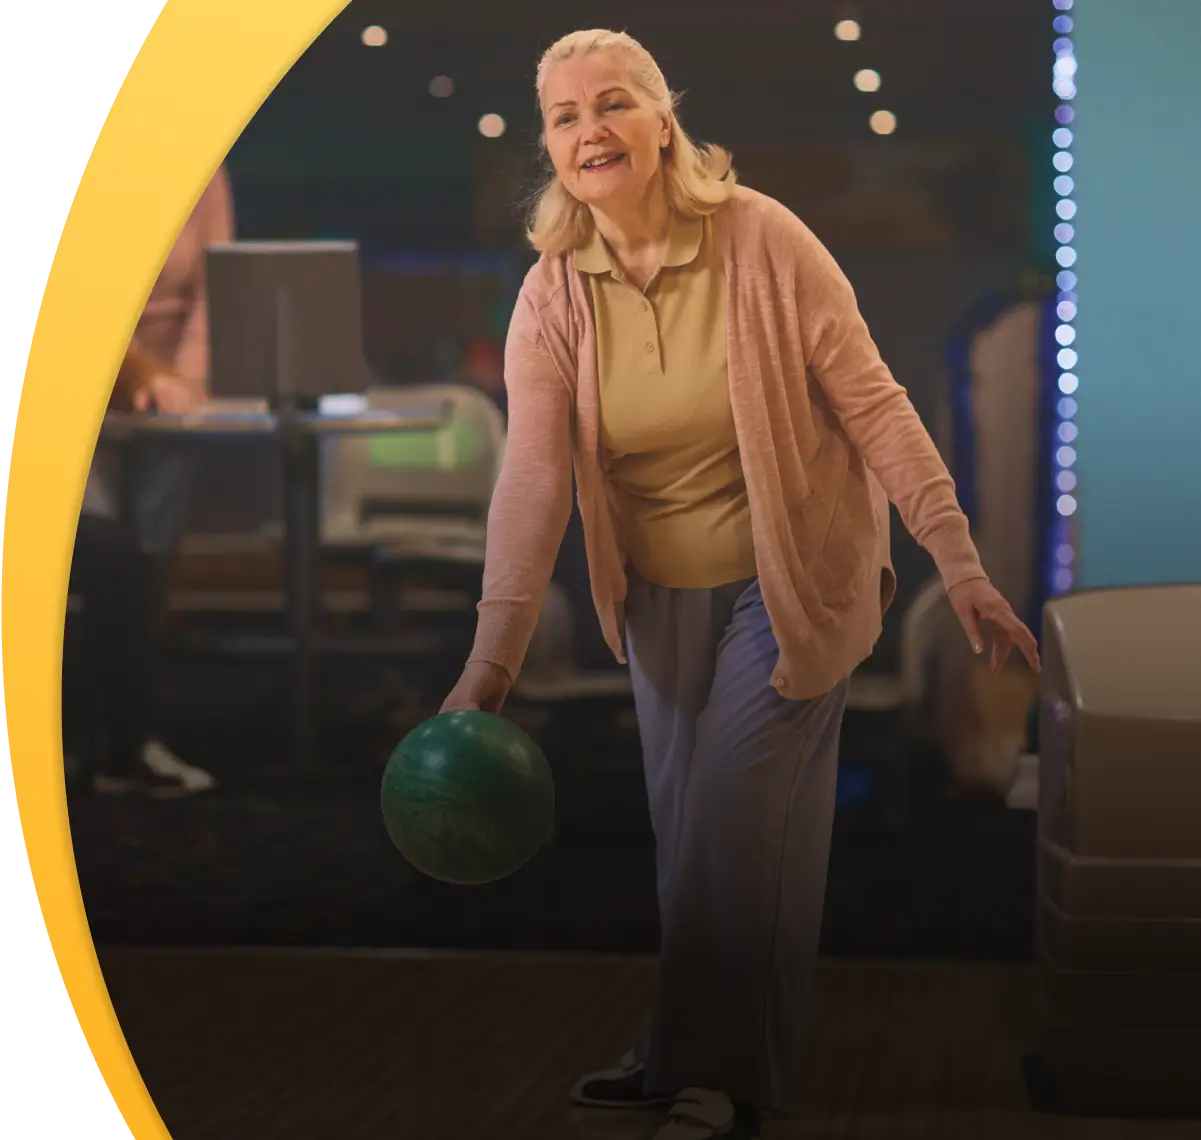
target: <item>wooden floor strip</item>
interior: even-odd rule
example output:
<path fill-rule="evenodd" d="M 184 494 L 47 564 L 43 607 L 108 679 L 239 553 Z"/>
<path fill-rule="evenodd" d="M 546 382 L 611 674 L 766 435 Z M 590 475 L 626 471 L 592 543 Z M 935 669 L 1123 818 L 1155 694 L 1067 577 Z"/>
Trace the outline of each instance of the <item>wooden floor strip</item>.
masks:
<path fill-rule="evenodd" d="M 101 963 L 130 1048 L 174 1140 L 648 1140 L 658 1123 L 654 1114 L 600 1113 L 570 1108 L 566 1093 L 579 1074 L 614 1062 L 643 1032 L 656 980 L 651 959 L 600 956 L 166 951 L 104 951 Z M 1034 969 L 1020 965 L 831 962 L 820 971 L 804 1109 L 797 1119 L 769 1121 L 764 1140 L 1201 1140 L 1201 1123 L 1078 1119 L 1037 1114 L 1028 1107 L 1019 1062 L 1036 1044 L 1037 994 Z"/>

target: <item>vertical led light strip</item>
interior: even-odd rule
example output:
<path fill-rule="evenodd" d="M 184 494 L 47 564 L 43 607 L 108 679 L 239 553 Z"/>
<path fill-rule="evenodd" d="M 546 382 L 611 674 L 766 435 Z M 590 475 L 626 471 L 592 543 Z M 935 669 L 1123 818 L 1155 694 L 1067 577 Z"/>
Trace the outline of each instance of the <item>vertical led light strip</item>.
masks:
<path fill-rule="evenodd" d="M 1054 232 L 1057 244 L 1056 257 L 1059 266 L 1055 337 L 1057 343 L 1058 391 L 1054 420 L 1054 564 L 1049 585 L 1053 595 L 1070 591 L 1076 578 L 1073 516 L 1077 508 L 1076 444 L 1078 431 L 1076 421 L 1078 380 L 1075 318 L 1077 313 L 1077 283 L 1075 237 L 1076 202 L 1075 195 L 1074 158 L 1072 148 L 1077 64 L 1073 34 L 1073 0 L 1052 0 L 1056 10 L 1053 75 L 1053 90 L 1058 100 L 1053 137 L 1057 224 Z"/>

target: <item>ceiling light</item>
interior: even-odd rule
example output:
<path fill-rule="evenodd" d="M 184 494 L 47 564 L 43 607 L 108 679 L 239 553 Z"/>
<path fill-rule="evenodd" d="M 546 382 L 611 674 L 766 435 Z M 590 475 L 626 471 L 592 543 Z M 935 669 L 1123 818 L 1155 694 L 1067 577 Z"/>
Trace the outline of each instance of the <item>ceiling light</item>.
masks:
<path fill-rule="evenodd" d="M 897 129 L 897 119 L 895 114 L 886 110 L 880 110 L 873 113 L 869 121 L 872 130 L 879 135 L 890 135 Z"/>
<path fill-rule="evenodd" d="M 387 31 L 382 26 L 376 25 L 371 25 L 363 29 L 361 36 L 361 41 L 365 46 L 374 47 L 382 47 L 387 43 L 388 37 Z"/>
<path fill-rule="evenodd" d="M 843 20 L 836 24 L 834 33 L 839 40 L 846 42 L 851 42 L 858 41 L 861 37 L 861 28 L 859 23 L 854 20 Z"/>
<path fill-rule="evenodd" d="M 881 86 L 881 75 L 873 69 L 864 69 L 857 72 L 854 77 L 854 83 L 857 89 L 862 92 L 872 93 L 878 91 Z"/>
<path fill-rule="evenodd" d="M 489 113 L 481 117 L 478 124 L 479 133 L 487 138 L 499 138 L 505 133 L 506 127 L 505 120 L 499 114 Z"/>

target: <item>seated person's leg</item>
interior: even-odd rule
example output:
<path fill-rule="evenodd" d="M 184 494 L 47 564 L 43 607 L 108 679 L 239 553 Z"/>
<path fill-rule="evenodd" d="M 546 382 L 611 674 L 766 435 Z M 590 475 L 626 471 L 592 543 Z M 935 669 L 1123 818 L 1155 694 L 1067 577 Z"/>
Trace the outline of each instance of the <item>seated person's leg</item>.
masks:
<path fill-rule="evenodd" d="M 131 533 L 114 519 L 84 514 L 80 520 L 70 574 L 70 591 L 83 599 L 83 610 L 75 619 L 79 625 L 83 665 L 89 673 L 103 709 L 107 747 L 96 783 L 99 790 L 180 790 L 179 781 L 158 777 L 142 763 L 151 709 L 152 616 L 150 606 L 150 562 Z"/>
<path fill-rule="evenodd" d="M 177 448 L 151 443 L 139 448 L 130 469 L 130 476 L 137 491 L 133 504 L 138 536 L 142 546 L 165 560 L 184 532 L 196 473 L 195 455 Z"/>
<path fill-rule="evenodd" d="M 147 556 L 146 599 L 147 619 L 150 630 L 156 630 L 167 608 L 171 554 L 184 532 L 197 468 L 194 455 L 169 446 L 140 448 L 133 475 L 139 491 L 134 506 L 140 543 Z M 211 773 L 181 760 L 156 736 L 156 724 L 149 723 L 149 734 L 142 754 L 144 763 L 159 776 L 179 780 L 188 792 L 208 791 L 217 785 Z"/>

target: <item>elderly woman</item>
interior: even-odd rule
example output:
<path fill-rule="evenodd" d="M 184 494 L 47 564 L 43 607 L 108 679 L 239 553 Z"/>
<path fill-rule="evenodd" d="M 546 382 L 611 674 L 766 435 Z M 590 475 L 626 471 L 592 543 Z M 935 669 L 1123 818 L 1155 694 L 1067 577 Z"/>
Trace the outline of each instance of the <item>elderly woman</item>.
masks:
<path fill-rule="evenodd" d="M 590 30 L 569 35 L 546 51 L 536 80 L 552 174 L 536 203 L 529 237 L 542 256 L 524 281 L 508 335 L 505 375 L 510 412 L 507 453 L 490 512 L 484 591 L 473 652 L 443 709 L 500 709 L 527 650 L 570 511 L 573 461 L 597 612 L 612 653 L 631 668 L 656 845 L 662 946 L 659 985 L 649 1038 L 614 1068 L 583 1078 L 572 1095 L 586 1106 L 669 1106 L 661 1138 L 757 1137 L 760 1111 L 796 1111 L 826 879 L 840 730 L 850 674 L 872 651 L 895 586 L 888 547 L 888 499 L 935 561 L 975 652 L 983 653 L 982 623 L 992 631 L 991 662 L 999 670 L 1015 644 L 1037 669 L 1037 643 L 984 574 L 947 471 L 909 400 L 878 355 L 845 276 L 813 234 L 781 204 L 737 184 L 726 152 L 692 142 L 674 111 L 675 100 L 652 56 L 625 34 Z"/>

